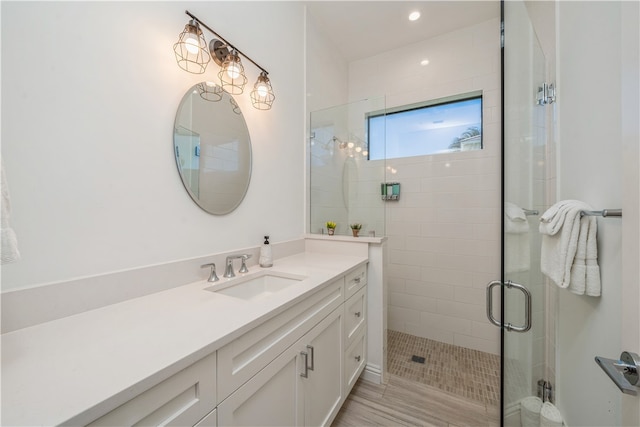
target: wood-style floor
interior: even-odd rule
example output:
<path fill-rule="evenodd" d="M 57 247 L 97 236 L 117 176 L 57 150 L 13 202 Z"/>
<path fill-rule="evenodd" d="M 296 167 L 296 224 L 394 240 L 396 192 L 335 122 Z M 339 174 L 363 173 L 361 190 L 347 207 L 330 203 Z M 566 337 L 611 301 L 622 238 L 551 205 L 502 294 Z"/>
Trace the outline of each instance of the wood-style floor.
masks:
<path fill-rule="evenodd" d="M 495 406 L 485 404 L 448 393 L 436 388 L 391 374 L 387 385 L 374 384 L 360 379 L 354 387 L 333 423 L 332 427 L 373 426 L 441 426 L 446 427 L 477 426 L 494 427 L 499 425 L 499 415 Z"/>

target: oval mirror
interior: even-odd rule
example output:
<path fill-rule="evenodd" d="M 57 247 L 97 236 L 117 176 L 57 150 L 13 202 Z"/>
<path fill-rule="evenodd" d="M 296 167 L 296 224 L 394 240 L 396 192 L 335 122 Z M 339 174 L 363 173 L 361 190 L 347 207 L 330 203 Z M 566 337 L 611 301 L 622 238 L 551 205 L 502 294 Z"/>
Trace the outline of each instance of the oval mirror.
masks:
<path fill-rule="evenodd" d="M 204 82 L 195 85 L 184 95 L 177 112 L 174 127 L 174 152 L 178 169 L 183 183 L 191 198 L 204 210 L 209 213 L 219 215 L 230 213 L 239 206 L 245 195 L 249 185 L 251 174 L 252 154 L 250 138 L 247 126 L 241 111 L 234 99 L 217 85 L 209 82 Z"/>

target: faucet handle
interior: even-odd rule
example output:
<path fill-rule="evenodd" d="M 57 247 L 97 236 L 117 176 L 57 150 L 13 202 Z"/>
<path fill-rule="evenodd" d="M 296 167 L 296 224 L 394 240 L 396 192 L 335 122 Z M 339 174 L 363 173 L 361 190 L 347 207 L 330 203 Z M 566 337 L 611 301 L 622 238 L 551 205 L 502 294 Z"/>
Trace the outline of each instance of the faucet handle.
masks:
<path fill-rule="evenodd" d="M 239 271 L 239 273 L 245 273 L 249 272 L 249 271 L 246 265 L 246 260 L 247 260 L 253 256 L 250 254 L 243 254 L 241 257 L 241 267 Z"/>
<path fill-rule="evenodd" d="M 211 270 L 210 275 L 208 279 L 208 282 L 214 282 L 219 281 L 219 278 L 216 273 L 216 267 L 215 263 L 209 263 L 201 266 L 201 268 L 211 267 Z"/>

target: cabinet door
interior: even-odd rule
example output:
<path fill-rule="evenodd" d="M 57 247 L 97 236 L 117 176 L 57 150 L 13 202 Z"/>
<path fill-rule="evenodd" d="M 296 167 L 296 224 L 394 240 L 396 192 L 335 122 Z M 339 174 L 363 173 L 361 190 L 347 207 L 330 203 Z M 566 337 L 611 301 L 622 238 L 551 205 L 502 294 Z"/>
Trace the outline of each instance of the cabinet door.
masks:
<path fill-rule="evenodd" d="M 288 349 L 242 386 L 218 405 L 218 425 L 223 426 L 298 426 L 302 424 L 304 406 L 301 394 L 300 374 L 304 369 L 303 364 L 304 358 L 300 356 L 299 347 L 294 345 Z"/>
<path fill-rule="evenodd" d="M 348 348 L 345 354 L 345 385 L 346 383 L 345 394 L 349 393 L 365 367 L 366 361 L 366 330 L 361 330 Z"/>
<path fill-rule="evenodd" d="M 343 327 L 343 311 L 341 307 L 333 312 L 306 334 L 300 342 L 302 351 L 307 353 L 308 378 L 302 378 L 304 393 L 304 417 L 306 426 L 320 426 L 329 425 L 339 410 L 343 400 L 343 339 L 342 335 Z"/>

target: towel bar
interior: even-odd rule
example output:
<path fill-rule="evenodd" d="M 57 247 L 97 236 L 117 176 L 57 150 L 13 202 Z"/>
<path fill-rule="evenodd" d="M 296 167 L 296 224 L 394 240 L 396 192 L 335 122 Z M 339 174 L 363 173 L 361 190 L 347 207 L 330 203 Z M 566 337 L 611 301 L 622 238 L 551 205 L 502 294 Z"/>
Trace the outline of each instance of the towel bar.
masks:
<path fill-rule="evenodd" d="M 585 210 L 581 211 L 580 216 L 591 216 L 614 217 L 622 217 L 622 209 L 603 209 L 605 210 L 597 211 L 587 211 Z"/>

